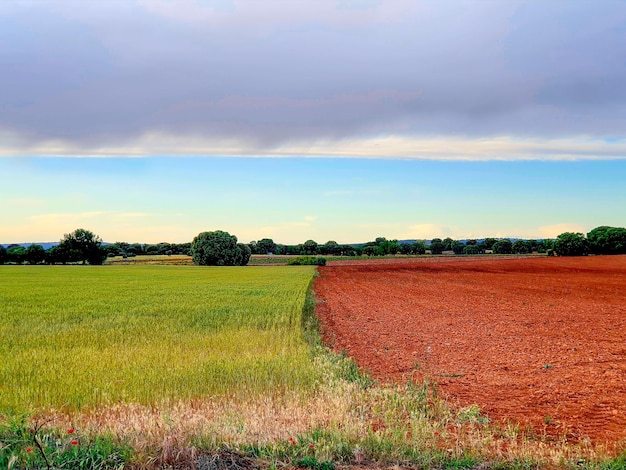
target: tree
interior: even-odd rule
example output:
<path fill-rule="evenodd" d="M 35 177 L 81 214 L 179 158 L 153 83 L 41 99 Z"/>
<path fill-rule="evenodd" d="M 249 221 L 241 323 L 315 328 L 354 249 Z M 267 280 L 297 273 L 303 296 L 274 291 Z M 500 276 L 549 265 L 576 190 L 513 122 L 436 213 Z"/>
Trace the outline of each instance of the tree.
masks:
<path fill-rule="evenodd" d="M 433 238 L 430 244 L 430 248 L 431 254 L 442 254 L 444 246 L 443 241 L 439 238 Z"/>
<path fill-rule="evenodd" d="M 33 264 L 32 265 L 41 263 L 45 259 L 46 253 L 44 249 L 41 245 L 36 244 L 32 244 L 26 249 L 26 253 L 25 257 L 29 264 Z"/>
<path fill-rule="evenodd" d="M 237 243 L 237 237 L 221 230 L 203 232 L 195 237 L 191 245 L 191 255 L 195 264 L 205 266 L 233 266 L 242 265 L 243 262 L 247 263 L 249 259 L 248 251 L 242 245 Z"/>
<path fill-rule="evenodd" d="M 315 241 L 311 240 L 308 240 L 302 245 L 302 249 L 303 253 L 301 254 L 310 255 L 314 255 L 318 254 L 318 245 Z"/>
<path fill-rule="evenodd" d="M 426 250 L 426 246 L 424 242 L 422 241 L 417 240 L 411 244 L 411 253 L 414 254 L 421 255 L 425 254 Z"/>
<path fill-rule="evenodd" d="M 450 249 L 456 254 L 461 254 L 465 253 L 464 248 L 466 247 L 462 242 L 453 240 L 450 244 Z"/>
<path fill-rule="evenodd" d="M 275 254 L 277 251 L 277 245 L 273 240 L 268 238 L 260 239 L 256 244 L 256 252 L 259 254 Z"/>
<path fill-rule="evenodd" d="M 512 252 L 512 242 L 508 239 L 503 239 L 498 241 L 492 245 L 492 249 L 493 253 L 500 254 L 511 254 Z"/>
<path fill-rule="evenodd" d="M 480 254 L 480 249 L 478 245 L 473 244 L 469 244 L 465 246 L 463 246 L 463 254 L 471 255 L 475 255 Z"/>
<path fill-rule="evenodd" d="M 69 234 L 65 234 L 58 246 L 57 250 L 63 263 L 80 261 L 84 264 L 88 263 L 91 265 L 99 265 L 103 264 L 105 258 L 105 254 L 101 247 L 102 243 L 102 239 L 90 231 L 80 228 Z"/>
<path fill-rule="evenodd" d="M 527 242 L 523 240 L 519 239 L 521 240 L 516 240 L 512 245 L 512 253 L 517 254 L 527 254 L 532 251 L 531 245 Z"/>
<path fill-rule="evenodd" d="M 491 250 L 493 246 L 497 241 L 495 238 L 486 238 L 483 243 L 486 250 Z"/>
<path fill-rule="evenodd" d="M 586 256 L 589 252 L 589 245 L 586 238 L 582 233 L 564 232 L 557 237 L 554 247 L 556 254 L 560 256 Z"/>
<path fill-rule="evenodd" d="M 606 226 L 601 226 L 593 229 L 587 235 L 587 239 L 589 243 L 590 252 L 596 254 L 622 254 L 626 253 L 626 228 L 621 228 Z"/>
<path fill-rule="evenodd" d="M 0 265 L 4 264 L 6 262 L 7 258 L 7 250 L 3 247 L 5 246 L 0 245 Z"/>
<path fill-rule="evenodd" d="M 241 243 L 238 243 L 237 245 L 241 252 L 241 258 L 239 262 L 239 266 L 243 266 L 247 265 L 251 257 L 252 252 L 249 246 L 245 244 Z"/>
<path fill-rule="evenodd" d="M 26 259 L 26 249 L 19 245 L 12 245 L 7 250 L 7 261 L 12 262 L 18 264 L 23 264 Z"/>
<path fill-rule="evenodd" d="M 323 245 L 319 247 L 320 251 L 321 254 L 326 255 L 340 255 L 342 250 L 341 249 L 341 248 L 337 242 L 332 240 L 329 240 Z"/>

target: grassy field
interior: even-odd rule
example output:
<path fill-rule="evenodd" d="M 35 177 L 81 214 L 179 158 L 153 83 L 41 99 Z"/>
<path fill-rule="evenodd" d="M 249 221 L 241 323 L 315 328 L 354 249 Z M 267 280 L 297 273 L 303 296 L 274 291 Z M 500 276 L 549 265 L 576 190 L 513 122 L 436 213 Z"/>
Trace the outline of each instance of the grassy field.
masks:
<path fill-rule="evenodd" d="M 306 290 L 314 273 L 312 267 L 246 268 L 210 268 L 155 266 L 94 267 L 74 266 L 14 266 L 0 269 L 0 408 L 31 411 L 46 407 L 75 409 L 124 402 L 151 403 L 166 399 L 183 399 L 231 393 L 235 389 L 244 394 L 310 387 L 316 376 L 309 347 L 303 339 L 301 316 Z"/>

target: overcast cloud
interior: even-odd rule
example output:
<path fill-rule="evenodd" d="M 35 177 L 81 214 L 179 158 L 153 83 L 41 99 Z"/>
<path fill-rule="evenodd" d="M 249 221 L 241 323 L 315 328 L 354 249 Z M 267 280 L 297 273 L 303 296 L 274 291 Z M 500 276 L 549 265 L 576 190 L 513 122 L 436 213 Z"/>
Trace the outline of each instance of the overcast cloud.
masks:
<path fill-rule="evenodd" d="M 564 1 L 272 0 L 99 0 L 4 1 L 0 5 L 0 154 L 123 154 L 320 155 L 449 159 L 532 158 L 622 158 L 626 152 L 626 3 L 622 1 Z"/>

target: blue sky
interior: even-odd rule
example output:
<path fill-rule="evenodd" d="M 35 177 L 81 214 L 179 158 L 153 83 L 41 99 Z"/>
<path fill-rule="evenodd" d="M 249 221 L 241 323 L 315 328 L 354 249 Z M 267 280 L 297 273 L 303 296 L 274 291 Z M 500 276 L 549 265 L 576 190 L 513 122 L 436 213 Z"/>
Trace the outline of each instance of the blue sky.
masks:
<path fill-rule="evenodd" d="M 317 241 L 360 242 L 379 236 L 406 238 L 507 236 L 537 238 L 555 236 L 564 231 L 587 231 L 599 225 L 624 226 L 626 160 L 626 5 L 623 1 L 357 0 L 178 0 L 116 0 L 92 2 L 27 0 L 0 3 L 0 242 L 52 241 L 80 226 L 94 231 L 107 241 L 184 242 L 203 230 L 226 229 L 244 241 L 270 237 L 282 243 Z"/>

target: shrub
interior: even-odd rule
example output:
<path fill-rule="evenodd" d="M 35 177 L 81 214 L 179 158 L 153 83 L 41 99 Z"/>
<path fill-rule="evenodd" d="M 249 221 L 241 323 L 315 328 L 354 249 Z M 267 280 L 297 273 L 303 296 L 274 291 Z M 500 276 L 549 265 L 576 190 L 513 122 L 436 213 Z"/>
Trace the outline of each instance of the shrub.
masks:
<path fill-rule="evenodd" d="M 326 258 L 322 257 L 308 256 L 300 256 L 295 258 L 289 259 L 287 262 L 288 265 L 311 265 L 326 266 Z"/>

